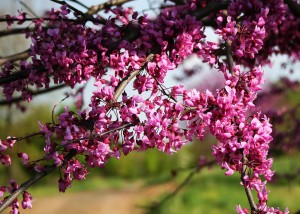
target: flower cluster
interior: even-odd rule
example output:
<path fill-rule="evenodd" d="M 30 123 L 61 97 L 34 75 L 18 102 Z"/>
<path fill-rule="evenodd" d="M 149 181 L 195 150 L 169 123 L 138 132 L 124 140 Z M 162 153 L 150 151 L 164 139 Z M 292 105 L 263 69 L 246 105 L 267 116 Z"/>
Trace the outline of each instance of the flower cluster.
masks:
<path fill-rule="evenodd" d="M 20 62 L 20 72 L 14 73 L 17 68 L 12 62 L 7 62 L 0 73 L 0 78 L 18 77 L 14 80 L 5 82 L 1 86 L 7 100 L 11 100 L 15 91 L 21 91 L 24 100 L 32 100 L 28 86 L 48 88 L 52 79 L 54 84 L 65 83 L 71 88 L 94 77 L 95 87 L 88 109 L 82 110 L 79 102 L 77 111 L 72 111 L 67 108 L 52 123 L 40 124 L 40 131 L 46 142 L 44 148 L 45 155 L 42 159 L 53 163 L 54 167 L 60 168 L 59 190 L 63 192 L 70 187 L 73 180 L 82 180 L 87 176 L 89 167 L 103 167 L 109 158 L 120 158 L 122 154 L 126 155 L 133 151 L 141 151 L 152 148 L 171 154 L 193 139 L 203 139 L 204 133 L 208 131 L 219 141 L 212 148 L 216 161 L 225 171 L 226 176 L 237 172 L 243 175 L 242 182 L 244 188 L 256 191 L 258 197 L 257 212 L 266 213 L 280 213 L 280 211 L 267 206 L 268 194 L 266 183 L 274 174 L 271 168 L 273 160 L 267 157 L 271 135 L 271 126 L 267 117 L 256 113 L 250 115 L 249 109 L 254 107 L 253 103 L 264 81 L 260 63 L 264 60 L 259 53 L 267 43 L 266 39 L 278 34 L 278 29 L 291 26 L 282 24 L 288 10 L 282 0 L 272 1 L 251 0 L 247 1 L 236 0 L 230 1 L 226 13 L 220 13 L 218 9 L 210 15 L 217 24 L 216 34 L 221 36 L 220 44 L 210 41 L 205 34 L 205 28 L 197 16 L 197 9 L 205 9 L 210 4 L 205 1 L 189 0 L 184 5 L 167 7 L 153 20 L 130 9 L 117 7 L 110 10 L 113 15 L 99 26 L 97 22 L 92 28 L 85 25 L 86 17 L 82 18 L 82 14 L 74 13 L 75 19 L 70 18 L 70 11 L 66 4 L 59 10 L 48 11 L 44 19 L 33 19 L 34 30 L 25 34 L 32 42 L 29 53 L 31 59 Z M 194 54 L 223 74 L 225 79 L 223 87 L 214 91 L 201 92 L 195 89 L 188 90 L 181 85 L 167 88 L 163 85 L 167 72 L 176 68 L 188 57 Z M 0 142 L 0 162 L 6 166 L 12 161 L 3 152 L 15 142 L 8 140 Z M 31 196 L 24 191 L 22 206 L 31 208 Z M 134 95 L 130 96 L 125 92 L 126 87 L 130 79 L 134 79 L 133 83 Z M 229 63 L 222 61 L 218 54 L 222 53 L 225 46 Z M 26 153 L 18 153 L 26 165 L 29 159 Z M 249 211 L 238 206 L 237 213 L 246 213 Z M 17 21 L 23 22 L 27 15 L 17 16 Z M 36 165 L 35 170 L 40 172 L 44 170 L 43 166 Z M 15 211 L 18 207 L 17 202 L 12 205 Z M 14 187 L 12 193 L 19 187 L 13 183 Z"/>

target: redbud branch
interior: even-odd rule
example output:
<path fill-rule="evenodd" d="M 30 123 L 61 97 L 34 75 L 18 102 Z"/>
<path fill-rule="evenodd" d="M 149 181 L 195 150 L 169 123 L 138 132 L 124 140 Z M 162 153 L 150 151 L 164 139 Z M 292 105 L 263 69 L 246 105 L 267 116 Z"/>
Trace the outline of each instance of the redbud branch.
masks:
<path fill-rule="evenodd" d="M 108 1 L 104 3 L 90 7 L 86 14 L 91 15 L 95 14 L 102 10 L 111 8 L 113 6 L 119 6 L 125 3 L 132 1 L 133 0 L 112 0 Z"/>
<path fill-rule="evenodd" d="M 152 77 L 156 82 L 159 87 L 160 87 L 162 94 L 163 94 L 174 101 L 174 102 L 178 102 L 177 101 L 171 94 L 171 93 L 166 92 L 166 89 L 162 87 L 164 86 L 160 83 L 159 82 L 157 79 L 158 78 L 156 78 L 152 76 Z"/>
<path fill-rule="evenodd" d="M 28 5 L 22 1 L 19 1 L 20 4 L 28 10 L 31 14 L 32 15 L 36 17 L 38 17 L 38 15 L 28 6 L 30 5 Z"/>
<path fill-rule="evenodd" d="M 233 74 L 233 67 L 234 63 L 231 51 L 231 43 L 228 39 L 225 41 L 226 53 L 228 68 L 230 73 Z"/>
<path fill-rule="evenodd" d="M 53 2 L 63 5 L 65 5 L 70 9 L 76 13 L 82 16 L 83 20 L 90 21 L 95 22 L 93 23 L 105 24 L 106 22 L 106 20 L 104 19 L 100 19 L 96 18 L 89 14 L 87 14 L 81 11 L 70 5 L 64 1 L 56 0 L 50 0 Z"/>
<path fill-rule="evenodd" d="M 47 88 L 43 90 L 39 90 L 31 92 L 31 95 L 36 96 L 50 92 L 56 90 L 60 89 L 67 86 L 66 84 L 60 84 L 62 85 L 58 85 L 48 88 Z M 16 103 L 22 101 L 22 96 L 18 96 L 20 97 L 16 97 L 8 101 L 6 100 L 0 100 L 0 105 L 9 105 L 13 103 Z"/>
<path fill-rule="evenodd" d="M 14 21 L 18 22 L 31 21 L 39 20 L 48 21 L 65 21 L 72 22 L 76 22 L 80 21 L 77 19 L 61 18 L 50 18 L 44 17 L 41 17 L 37 18 L 25 18 L 21 20 L 17 18 L 0 18 L 0 22 L 5 22 Z"/>
<path fill-rule="evenodd" d="M 189 184 L 189 183 L 192 179 L 196 173 L 197 173 L 202 169 L 205 167 L 209 167 L 216 163 L 214 162 L 216 161 L 211 161 L 201 165 L 199 165 L 193 169 L 181 183 L 177 186 L 175 190 L 162 199 L 161 201 L 157 203 L 153 203 L 153 205 L 149 206 L 140 206 L 138 207 L 148 209 L 152 210 L 155 210 L 159 208 L 168 201 L 170 200 L 178 194 L 185 186 Z"/>
<path fill-rule="evenodd" d="M 14 192 L 5 200 L 3 202 L 0 206 L 0 213 L 8 207 L 16 198 L 31 186 L 53 171 L 57 167 L 53 166 L 48 166 L 50 167 L 45 168 L 45 170 L 41 172 L 40 172 L 30 179 L 22 184 L 18 189 Z"/>
<path fill-rule="evenodd" d="M 18 71 L 20 72 L 16 72 L 12 74 L 10 74 L 10 76 L 5 77 L 1 77 L 0 80 L 0 85 L 7 83 L 8 83 L 21 79 L 25 78 L 29 75 L 27 73 L 23 71 Z"/>
<path fill-rule="evenodd" d="M 149 61 L 151 61 L 154 55 L 155 54 L 149 54 L 146 58 L 146 59 L 142 65 L 140 69 L 136 70 L 133 71 L 129 74 L 120 82 L 115 91 L 114 95 L 114 99 L 115 103 L 117 101 L 119 97 L 122 93 L 127 85 L 134 77 L 140 73 L 140 72 Z"/>
<path fill-rule="evenodd" d="M 242 162 L 243 164 L 241 175 L 241 180 L 243 184 L 243 186 L 244 186 L 248 201 L 250 205 L 251 209 L 251 213 L 255 213 L 257 209 L 257 207 L 254 200 L 251 190 L 249 187 L 245 187 L 246 186 L 245 183 L 244 176 L 246 175 L 247 167 L 247 159 L 245 154 L 243 154 Z"/>
<path fill-rule="evenodd" d="M 131 123 L 126 123 L 128 124 L 125 124 L 119 127 L 112 129 L 111 129 L 108 131 L 104 132 L 100 134 L 93 135 L 90 137 L 86 137 L 72 140 L 68 141 L 69 142 L 65 145 L 63 147 L 67 145 L 71 145 L 69 144 L 83 140 L 89 140 L 96 137 L 100 137 L 115 131 L 117 131 L 130 127 L 135 125 Z"/>
<path fill-rule="evenodd" d="M 28 135 L 21 137 L 14 137 L 8 138 L 9 140 L 13 140 L 20 141 L 36 136 L 44 134 L 41 132 L 34 132 L 36 133 L 32 133 Z"/>
<path fill-rule="evenodd" d="M 21 194 L 31 186 L 38 182 L 40 180 L 44 177 L 52 172 L 57 168 L 55 165 L 50 165 L 52 166 L 45 167 L 44 170 L 40 172 L 33 177 L 22 184 L 21 185 L 20 187 L 7 198 L 6 198 L 0 206 L 0 213 L 4 210 Z M 76 154 L 77 153 L 73 151 L 75 150 L 71 150 L 66 156 L 65 161 L 71 160 Z"/>
<path fill-rule="evenodd" d="M 0 212 L 1 212 L 5 209 L 21 194 L 28 188 L 36 183 L 44 177 L 50 173 L 53 172 L 56 167 L 55 165 L 52 165 L 45 170 L 35 175 L 35 176 L 24 183 L 13 193 L 5 200 L 3 202 L 0 206 Z M 136 70 L 138 71 L 133 72 L 119 84 L 114 95 L 114 100 L 118 99 L 122 92 L 133 77 L 134 78 L 140 71 L 141 70 Z M 112 129 L 97 136 L 101 136 L 120 129 L 132 126 L 132 124 L 126 124 L 122 126 L 114 129 Z M 66 156 L 65 160 L 69 160 L 76 155 L 76 151 L 75 153 L 71 151 L 66 155 Z M 147 62 L 151 60 L 154 54 L 150 54 L 146 59 L 143 65 L 144 66 Z M 34 133 L 35 135 L 42 134 L 41 132 L 39 133 Z M 17 138 L 20 139 L 24 139 L 22 138 Z"/>
<path fill-rule="evenodd" d="M 196 10 L 192 15 L 196 16 L 198 19 L 202 19 L 214 12 L 224 9 L 228 6 L 228 1 L 224 1 L 222 2 L 213 2 L 208 4 L 207 7 Z M 131 30 L 130 32 L 124 35 L 123 39 L 121 39 L 115 43 L 110 46 L 108 53 L 112 50 L 118 47 L 119 44 L 124 40 L 132 41 L 133 40 L 139 37 L 139 31 L 137 30 Z M 8 83 L 17 80 L 21 79 L 26 78 L 28 74 L 21 71 L 10 75 L 11 76 L 5 77 L 1 77 L 0 80 L 0 85 L 4 83 Z M 79 19 L 67 19 L 63 18 L 59 19 L 47 18 L 41 18 L 46 21 L 49 20 L 58 20 L 77 22 L 81 20 Z M 16 18 L 3 18 L 5 19 L 0 19 L 0 23 L 2 21 L 20 21 Z M 91 18 L 92 20 L 90 21 L 96 22 L 97 20 L 103 24 L 103 20 L 100 20 L 93 17 L 93 19 L 90 15 L 87 19 Z M 36 18 L 26 18 L 21 21 L 31 21 L 36 20 L 38 19 Z M 133 76 L 131 79 L 139 73 L 139 71 L 134 71 L 136 72 L 132 72 L 132 76 Z M 60 4 L 64 4 L 62 3 L 65 1 L 51 0 Z M 82 16 L 86 16 L 87 15 L 80 11 L 79 12 Z M 122 94 L 117 91 L 119 96 Z M 71 6 L 73 10 L 74 9 L 77 10 L 77 9 Z M 119 0 L 120 2 L 124 0 Z"/>
<path fill-rule="evenodd" d="M 76 3 L 81 6 L 87 9 L 90 9 L 88 7 L 81 2 L 80 2 L 76 0 L 68 0 L 75 3 Z"/>
<path fill-rule="evenodd" d="M 252 193 L 250 188 L 245 186 L 247 185 L 245 183 L 244 176 L 246 175 L 247 169 L 247 159 L 245 154 L 243 154 L 242 161 L 243 166 L 242 169 L 241 176 L 241 180 L 243 184 L 247 197 L 249 204 L 251 208 L 251 213 L 255 213 L 257 209 Z M 226 53 L 228 66 L 229 71 L 233 76 L 233 69 L 234 63 L 231 51 L 231 45 L 229 40 L 227 39 L 225 42 Z"/>
<path fill-rule="evenodd" d="M 9 61 L 11 62 L 19 60 L 27 59 L 29 56 L 29 52 L 28 54 L 29 49 L 26 50 L 22 52 L 18 53 L 8 56 L 4 57 L 0 57 L 0 66 L 5 64 L 5 63 Z"/>
<path fill-rule="evenodd" d="M 24 33 L 26 29 L 29 29 L 31 31 L 34 29 L 30 28 L 32 29 L 27 28 L 14 28 L 16 29 L 12 29 L 4 30 L 0 31 L 0 37 L 11 35 L 16 34 L 22 34 Z"/>
<path fill-rule="evenodd" d="M 0 212 L 1 212 L 5 209 L 21 194 L 28 188 L 36 183 L 44 177 L 54 171 L 57 167 L 56 165 L 52 165 L 47 167 L 42 171 L 38 173 L 33 177 L 25 182 L 14 192 L 6 199 L 4 200 L 2 204 L 0 204 Z M 125 128 L 132 126 L 132 124 L 126 124 L 124 125 L 110 130 L 102 133 L 99 135 L 97 136 L 102 136 L 109 133 Z M 65 156 L 65 161 L 71 160 L 77 153 L 72 150 Z M 83 138 L 81 139 L 74 140 L 71 142 L 81 140 L 86 140 L 90 138 Z M 42 134 L 42 132 L 37 133 L 31 134 L 31 136 L 36 136 L 34 135 Z M 25 139 L 25 137 L 21 138 L 11 138 L 20 140 L 21 139 Z"/>
<path fill-rule="evenodd" d="M 227 0 L 226 1 L 218 2 L 212 2 L 208 3 L 206 7 L 204 8 L 200 8 L 195 10 L 192 15 L 198 17 L 196 18 L 201 19 L 211 14 L 211 13 L 218 12 L 218 11 L 226 9 L 228 7 L 229 1 Z"/>
<path fill-rule="evenodd" d="M 17 28 L 4 30 L 0 31 L 0 37 L 2 37 L 11 35 L 20 34 L 24 34 L 27 30 L 28 32 L 32 32 L 36 29 L 32 28 L 25 27 L 23 28 Z M 43 29 L 47 29 L 47 27 L 42 27 Z"/>

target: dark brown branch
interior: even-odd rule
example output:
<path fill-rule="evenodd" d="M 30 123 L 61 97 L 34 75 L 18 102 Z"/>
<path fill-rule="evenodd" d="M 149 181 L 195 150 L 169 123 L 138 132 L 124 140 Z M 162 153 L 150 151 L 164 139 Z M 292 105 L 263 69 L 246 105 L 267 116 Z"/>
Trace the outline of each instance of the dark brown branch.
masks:
<path fill-rule="evenodd" d="M 296 3 L 298 2 L 291 0 L 285 0 L 285 2 L 288 6 L 289 8 L 296 17 L 300 17 L 300 5 Z"/>
<path fill-rule="evenodd" d="M 132 1 L 133 0 L 109 0 L 111 1 L 106 1 L 105 3 L 97 5 L 90 7 L 86 14 L 91 15 L 95 14 L 102 10 L 111 8 L 113 6 L 119 6 L 125 3 Z"/>
<path fill-rule="evenodd" d="M 243 164 L 241 175 L 241 180 L 243 184 L 247 197 L 249 203 L 251 208 L 251 213 L 255 213 L 257 209 L 257 207 L 254 200 L 251 190 L 248 186 L 247 188 L 244 180 L 244 176 L 246 175 L 247 169 L 247 159 L 245 154 L 243 154 L 242 162 Z"/>
<path fill-rule="evenodd" d="M 40 90 L 32 92 L 30 93 L 34 96 L 42 95 L 43 94 L 56 90 L 60 89 L 67 86 L 66 84 L 60 84 L 62 85 L 57 85 L 49 88 L 43 89 L 45 90 Z M 13 98 L 13 99 L 8 101 L 6 100 L 0 100 L 0 105 L 8 105 L 22 101 L 22 97 L 20 95 L 19 97 Z"/>
<path fill-rule="evenodd" d="M 12 29 L 4 30 L 0 31 L 0 37 L 11 35 L 19 34 L 23 34 L 27 28 L 14 28 L 16 29 Z M 28 29 L 31 31 L 34 29 Z"/>
<path fill-rule="evenodd" d="M 243 184 L 247 197 L 249 205 L 250 205 L 251 211 L 252 214 L 256 213 L 257 209 L 252 193 L 250 188 L 246 186 L 246 184 L 244 178 L 247 173 L 247 159 L 245 154 L 243 152 L 242 163 L 243 165 L 241 175 L 241 180 Z M 225 45 L 227 61 L 229 72 L 233 75 L 234 75 L 233 70 L 234 62 L 232 56 L 231 48 L 231 44 L 229 40 L 228 39 L 225 41 Z"/>
<path fill-rule="evenodd" d="M 29 56 L 29 50 L 29 49 L 22 52 L 18 53 L 8 56 L 4 57 L 0 57 L 0 66 L 4 65 L 7 61 L 13 62 L 19 60 L 27 59 Z"/>
<path fill-rule="evenodd" d="M 218 11 L 226 9 L 228 7 L 229 1 L 227 0 L 226 1 L 218 2 L 212 2 L 208 3 L 206 7 L 204 8 L 200 8 L 195 11 L 192 15 L 197 17 L 198 19 L 202 19 L 211 14 L 212 13 L 218 12 Z"/>
<path fill-rule="evenodd" d="M 7 83 L 9 83 L 17 80 L 26 78 L 28 75 L 27 73 L 23 71 L 19 71 L 19 72 L 14 73 L 9 76 L 5 77 L 1 77 L 0 80 L 0 85 Z"/>
<path fill-rule="evenodd" d="M 30 5 L 28 5 L 24 2 L 23 1 L 19 1 L 20 4 L 28 10 L 31 14 L 32 15 L 36 17 L 38 17 L 38 15 L 28 6 Z"/>
<path fill-rule="evenodd" d="M 230 40 L 229 42 L 228 38 L 225 42 L 226 53 L 227 61 L 229 72 L 233 75 L 234 75 L 233 70 L 234 63 L 232 55 Z"/>
<path fill-rule="evenodd" d="M 0 31 L 0 37 L 8 36 L 10 35 L 23 34 L 27 31 L 28 32 L 32 32 L 36 29 L 32 28 L 25 27 L 23 28 L 17 28 L 4 30 Z M 47 29 L 47 27 L 42 27 L 43 29 Z"/>
<path fill-rule="evenodd" d="M 46 166 L 45 170 L 38 173 L 33 177 L 27 181 L 25 182 L 14 192 L 6 199 L 3 202 L 0 206 L 0 213 L 4 210 L 20 195 L 31 186 L 38 182 L 40 180 L 47 175 L 54 171 L 57 167 L 58 166 L 52 165 L 47 167 Z M 122 126 L 105 132 L 97 136 L 102 136 L 111 132 L 132 126 L 132 124 L 126 124 Z M 65 161 L 71 160 L 77 153 L 76 150 L 71 150 L 65 157 Z M 77 141 L 80 140 L 86 140 L 83 138 L 81 139 L 77 139 Z M 36 135 L 41 133 L 35 133 L 31 135 Z"/>
<path fill-rule="evenodd" d="M 36 183 L 44 177 L 50 173 L 55 170 L 56 167 L 54 166 L 50 166 L 46 168 L 45 169 L 45 170 L 41 172 L 40 172 L 30 179 L 24 183 L 13 193 L 5 200 L 3 202 L 0 206 L 0 213 L 6 209 L 16 198 L 31 186 Z"/>
<path fill-rule="evenodd" d="M 34 132 L 36 133 L 32 133 L 28 135 L 21 137 L 12 137 L 8 139 L 12 140 L 20 141 L 36 136 L 41 135 L 44 133 L 40 132 Z"/>
<path fill-rule="evenodd" d="M 33 21 L 37 20 L 50 21 L 62 21 L 75 22 L 79 22 L 79 20 L 77 19 L 61 18 L 53 18 L 41 17 L 39 18 L 25 18 L 21 20 L 16 18 L 0 18 L 0 22 L 16 22 Z"/>
<path fill-rule="evenodd" d="M 3 202 L 0 206 L 0 213 L 4 210 L 21 194 L 28 189 L 28 188 L 36 183 L 44 177 L 52 172 L 57 168 L 55 165 L 51 165 L 44 168 L 44 170 L 38 173 L 33 177 L 25 182 L 14 192 L 6 199 Z M 75 150 L 71 150 L 65 157 L 65 161 L 69 161 L 70 160 L 76 155 L 76 151 Z"/>
<path fill-rule="evenodd" d="M 203 165 L 199 165 L 192 170 L 182 182 L 178 185 L 176 189 L 164 198 L 158 203 L 154 203 L 154 205 L 150 206 L 139 206 L 139 207 L 148 209 L 155 210 L 159 208 L 168 201 L 175 197 L 191 180 L 194 176 L 197 173 L 202 169 L 205 167 L 209 167 L 216 163 L 214 162 L 216 161 L 212 161 L 208 162 Z"/>
<path fill-rule="evenodd" d="M 51 0 L 51 1 L 56 3 L 59 4 L 64 5 L 68 5 L 66 6 L 77 14 L 82 16 L 82 21 L 89 21 L 100 24 L 106 24 L 106 20 L 104 19 L 100 19 L 96 18 L 89 14 L 87 14 L 81 11 L 64 1 L 56 0 Z"/>
<path fill-rule="evenodd" d="M 76 0 L 68 0 L 75 3 L 85 8 L 85 9 L 89 9 L 89 7 L 88 7 L 82 3 Z"/>

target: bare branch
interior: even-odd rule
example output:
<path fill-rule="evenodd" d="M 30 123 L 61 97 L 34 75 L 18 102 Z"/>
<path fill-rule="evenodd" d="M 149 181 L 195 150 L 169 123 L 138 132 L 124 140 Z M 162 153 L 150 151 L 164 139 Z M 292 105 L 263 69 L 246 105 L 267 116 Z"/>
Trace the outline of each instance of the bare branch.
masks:
<path fill-rule="evenodd" d="M 225 42 L 226 53 L 228 68 L 230 73 L 233 74 L 233 69 L 234 63 L 232 55 L 230 40 L 229 42 L 228 38 Z"/>
<path fill-rule="evenodd" d="M 85 8 L 85 9 L 89 9 L 89 7 L 88 7 L 82 3 L 76 0 L 68 0 L 75 3 Z"/>
<path fill-rule="evenodd" d="M 85 21 L 91 21 L 95 23 L 104 24 L 106 23 L 106 20 L 104 19 L 100 19 L 96 18 L 89 14 L 87 14 L 81 11 L 64 1 L 58 0 L 50 0 L 52 1 L 59 4 L 63 5 L 67 5 L 68 8 L 72 10 L 76 13 L 82 16 L 82 20 Z"/>
<path fill-rule="evenodd" d="M 145 61 L 139 70 L 132 71 L 131 73 L 120 82 L 116 90 L 115 89 L 114 97 L 114 101 L 118 101 L 117 100 L 122 93 L 129 82 L 142 70 L 146 63 L 150 61 L 150 59 L 151 61 L 154 55 L 153 54 L 149 54 L 151 55 L 148 55 Z"/>
<path fill-rule="evenodd" d="M 197 173 L 202 169 L 205 167 L 209 167 L 216 163 L 214 162 L 216 161 L 211 161 L 201 165 L 199 165 L 192 170 L 187 176 L 177 187 L 174 191 L 169 194 L 158 203 L 155 203 L 151 206 L 139 206 L 139 207 L 148 209 L 153 210 L 155 210 L 159 208 L 168 201 L 175 197 L 191 180 L 194 176 Z"/>
<path fill-rule="evenodd" d="M 54 171 L 57 167 L 56 165 L 50 165 L 52 166 L 44 167 L 46 168 L 42 171 L 38 173 L 33 177 L 27 181 L 22 184 L 16 191 L 11 194 L 8 198 L 4 200 L 2 204 L 0 204 L 0 213 L 4 210 L 20 195 L 31 186 L 38 182 L 40 180 L 47 175 Z M 132 124 L 127 124 L 123 125 L 114 129 L 104 132 L 96 136 L 102 136 L 115 131 L 118 130 L 132 126 Z M 77 154 L 76 150 L 71 150 L 65 157 L 65 161 L 69 161 L 70 160 Z M 83 139 L 79 139 L 70 141 L 71 142 L 81 140 L 87 140 L 90 138 L 81 138 Z M 42 133 L 40 132 L 38 132 L 31 135 L 34 136 Z M 20 139 L 22 138 L 17 138 Z"/>
<path fill-rule="evenodd" d="M 7 83 L 9 83 L 17 80 L 26 78 L 28 75 L 27 73 L 23 71 L 19 71 L 19 72 L 14 73 L 9 76 L 5 77 L 1 77 L 0 80 L 0 85 Z"/>
<path fill-rule="evenodd" d="M 27 59 L 29 56 L 29 49 L 26 50 L 22 52 L 18 53 L 8 56 L 4 57 L 0 57 L 0 66 L 4 65 L 7 61 L 13 62 L 19 60 Z"/>
<path fill-rule="evenodd" d="M 18 34 L 23 34 L 25 31 L 27 29 L 30 31 L 33 31 L 33 28 L 15 28 L 16 29 L 12 29 L 4 30 L 0 31 L 0 37 L 11 35 Z"/>
<path fill-rule="evenodd" d="M 19 3 L 29 11 L 33 16 L 38 17 L 38 15 L 24 2 L 20 0 L 19 1 Z"/>
<path fill-rule="evenodd" d="M 12 137 L 8 139 L 19 141 L 20 141 L 36 136 L 44 134 L 41 132 L 34 132 L 36 133 L 32 133 L 28 135 L 21 137 Z"/>
<path fill-rule="evenodd" d="M 241 180 L 245 189 L 245 190 L 247 197 L 249 203 L 251 208 L 251 213 L 255 213 L 256 209 L 257 211 L 257 207 L 256 205 L 250 188 L 248 187 L 246 187 L 244 177 L 246 175 L 247 169 L 247 159 L 245 154 L 243 154 L 242 162 L 243 164 L 241 175 Z"/>
<path fill-rule="evenodd" d="M 45 90 L 40 90 L 32 92 L 30 93 L 34 96 L 42 95 L 43 94 L 56 90 L 60 89 L 67 86 L 66 84 L 60 84 L 62 85 L 57 85 L 49 88 L 43 89 Z M 13 103 L 16 103 L 22 101 L 22 97 L 20 95 L 19 97 L 13 98 L 13 99 L 8 101 L 6 100 L 2 100 L 0 101 L 0 105 L 9 105 Z"/>
<path fill-rule="evenodd" d="M 20 20 L 16 18 L 0 18 L 0 22 L 10 22 L 31 21 L 39 20 L 48 21 L 62 21 L 75 22 L 75 23 L 80 21 L 77 19 L 61 18 L 53 18 L 42 17 L 38 18 L 25 18 L 21 20 Z"/>
<path fill-rule="evenodd" d="M 192 15 L 197 17 L 198 19 L 202 19 L 211 14 L 212 13 L 218 12 L 218 11 L 226 9 L 228 7 L 229 1 L 227 0 L 220 2 L 212 2 L 208 3 L 206 7 L 204 8 L 200 8 L 194 11 Z"/>
<path fill-rule="evenodd" d="M 56 167 L 54 166 L 50 166 L 46 168 L 45 169 L 45 170 L 41 172 L 40 172 L 30 179 L 24 183 L 14 192 L 5 200 L 3 202 L 0 206 L 0 213 L 6 209 L 16 198 L 31 186 L 53 171 L 54 171 Z"/>
<path fill-rule="evenodd" d="M 107 9 L 113 6 L 119 6 L 125 3 L 132 1 L 133 0 L 111 0 L 109 1 L 108 1 L 102 4 L 97 5 L 90 7 L 86 14 L 91 15 L 95 14 L 102 10 Z"/>

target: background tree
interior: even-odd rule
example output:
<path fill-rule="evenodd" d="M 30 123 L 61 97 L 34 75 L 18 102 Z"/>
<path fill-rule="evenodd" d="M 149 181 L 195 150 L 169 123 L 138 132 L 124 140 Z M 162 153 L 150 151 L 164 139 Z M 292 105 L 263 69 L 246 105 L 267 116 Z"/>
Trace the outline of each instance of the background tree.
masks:
<path fill-rule="evenodd" d="M 261 1 L 257 0 L 241 1 L 211 1 L 197 0 L 157 2 L 157 15 L 152 17 L 122 5 L 130 1 L 123 0 L 106 2 L 102 4 L 89 7 L 78 1 L 63 1 L 51 0 L 59 5 L 61 9 L 51 9 L 41 17 L 35 17 L 22 11 L 15 15 L 8 15 L 0 19 L 8 24 L 8 30 L 0 32 L 1 37 L 23 33 L 31 42 L 30 49 L 1 58 L 0 84 L 5 98 L 0 104 L 13 104 L 23 100 L 29 102 L 37 95 L 65 87 L 74 88 L 74 92 L 68 94 L 76 99 L 76 110 L 71 110 L 66 106 L 64 112 L 55 117 L 55 107 L 52 112 L 52 120 L 46 123 L 40 123 L 40 131 L 22 137 L 8 137 L 0 142 L 0 162 L 4 165 L 9 165 L 13 162 L 6 151 L 17 143 L 35 136 L 44 136 L 44 156 L 39 159 L 29 161 L 30 154 L 23 152 L 18 153 L 24 164 L 34 169 L 38 173 L 20 186 L 12 179 L 10 185 L 1 187 L 1 196 L 7 191 L 11 195 L 3 197 L 0 212 L 8 206 L 12 206 L 12 212 L 17 213 L 19 207 L 17 196 L 23 194 L 22 206 L 31 208 L 31 196 L 26 189 L 59 167 L 59 190 L 63 192 L 70 186 L 72 181 L 84 179 L 90 168 L 103 167 L 110 158 L 119 158 L 133 151 L 143 151 L 153 147 L 170 155 L 182 148 L 186 143 L 195 139 L 202 139 L 207 131 L 219 141 L 212 148 L 215 161 L 225 171 L 225 175 L 240 173 L 242 182 L 250 207 L 250 213 L 281 213 L 280 208 L 268 207 L 268 191 L 265 186 L 275 173 L 271 170 L 273 159 L 268 157 L 269 145 L 272 139 L 269 119 L 255 109 L 254 101 L 264 81 L 262 67 L 271 63 L 272 54 L 287 54 L 293 63 L 299 61 L 299 3 L 291 0 Z M 192 55 L 223 75 L 223 85 L 213 91 L 206 90 L 186 89 L 182 84 L 168 87 L 164 85 L 167 72 L 176 68 Z M 89 101 L 88 108 L 84 108 L 82 95 L 86 81 L 93 81 L 95 88 Z M 208 28 L 213 28 L 218 41 L 211 41 Z M 238 213 L 249 213 L 248 209 L 238 205 L 236 209 Z M 257 201 L 252 195 L 253 191 L 257 193 Z M 15 24 L 23 27 L 12 28 Z M 134 89 L 131 94 L 129 88 Z"/>

